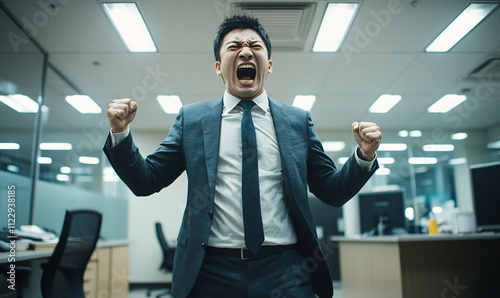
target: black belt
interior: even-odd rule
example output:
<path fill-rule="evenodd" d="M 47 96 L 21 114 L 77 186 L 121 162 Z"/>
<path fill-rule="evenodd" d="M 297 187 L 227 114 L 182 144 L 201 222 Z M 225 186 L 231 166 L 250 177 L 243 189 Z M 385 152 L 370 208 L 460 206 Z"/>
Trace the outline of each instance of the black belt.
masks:
<path fill-rule="evenodd" d="M 295 243 L 290 245 L 263 246 L 261 246 L 257 254 L 253 254 L 249 249 L 245 248 L 237 249 L 239 248 L 221 248 L 217 247 L 207 246 L 206 251 L 211 254 L 224 256 L 235 257 L 239 258 L 242 260 L 247 260 L 261 258 L 265 257 L 295 248 L 296 247 Z"/>

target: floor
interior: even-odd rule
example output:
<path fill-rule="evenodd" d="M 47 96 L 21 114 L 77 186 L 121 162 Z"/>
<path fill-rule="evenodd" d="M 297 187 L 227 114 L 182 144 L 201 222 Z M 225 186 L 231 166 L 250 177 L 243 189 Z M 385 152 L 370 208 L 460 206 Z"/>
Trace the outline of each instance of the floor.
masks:
<path fill-rule="evenodd" d="M 147 290 L 145 289 L 135 289 L 131 291 L 130 292 L 128 297 L 131 298 L 143 298 L 148 296 L 146 296 Z M 343 298 L 340 282 L 334 281 L 333 286 L 334 284 L 334 298 Z M 163 290 L 154 290 L 151 294 L 150 298 L 151 297 L 155 298 L 159 293 L 163 292 Z M 173 296 L 167 295 L 163 296 L 165 298 L 170 298 Z"/>

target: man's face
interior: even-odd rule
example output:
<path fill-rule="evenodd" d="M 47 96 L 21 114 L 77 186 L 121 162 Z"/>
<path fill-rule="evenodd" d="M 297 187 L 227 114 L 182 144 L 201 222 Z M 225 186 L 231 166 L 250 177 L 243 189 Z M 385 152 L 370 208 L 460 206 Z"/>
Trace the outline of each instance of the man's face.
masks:
<path fill-rule="evenodd" d="M 228 93 L 240 99 L 252 99 L 261 94 L 264 90 L 264 84 L 267 76 L 272 70 L 272 61 L 268 59 L 268 52 L 262 39 L 258 33 L 251 29 L 236 29 L 229 32 L 223 39 L 220 50 L 220 61 L 215 61 L 215 66 L 217 74 L 222 76 L 225 83 L 225 87 Z"/>

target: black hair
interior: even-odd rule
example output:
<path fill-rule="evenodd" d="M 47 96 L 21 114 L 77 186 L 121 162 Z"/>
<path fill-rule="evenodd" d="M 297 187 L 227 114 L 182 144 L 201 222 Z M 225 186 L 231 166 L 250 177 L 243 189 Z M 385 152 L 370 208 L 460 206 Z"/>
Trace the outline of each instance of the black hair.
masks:
<path fill-rule="evenodd" d="M 268 52 L 268 60 L 271 56 L 271 42 L 269 37 L 266 31 L 256 18 L 245 15 L 236 15 L 231 17 L 226 17 L 223 21 L 219 26 L 213 43 L 214 55 L 216 61 L 220 61 L 220 50 L 222 41 L 227 34 L 231 31 L 237 29 L 251 29 L 257 32 L 263 40 L 265 45 Z"/>

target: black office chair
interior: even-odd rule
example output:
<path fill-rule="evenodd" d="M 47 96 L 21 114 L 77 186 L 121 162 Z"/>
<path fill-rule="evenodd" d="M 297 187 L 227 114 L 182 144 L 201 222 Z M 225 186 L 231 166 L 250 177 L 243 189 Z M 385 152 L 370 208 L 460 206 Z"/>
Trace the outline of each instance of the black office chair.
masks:
<path fill-rule="evenodd" d="M 83 276 L 88 262 L 96 246 L 97 241 L 99 237 L 102 219 L 102 215 L 98 212 L 90 210 L 75 210 L 71 211 L 67 210 L 59 240 L 51 257 L 48 262 L 42 265 L 43 271 L 41 283 L 42 294 L 44 298 L 66 297 L 77 298 L 84 298 L 83 281 Z"/>
<path fill-rule="evenodd" d="M 163 232 L 161 223 L 156 221 L 155 226 L 156 233 L 163 255 L 163 261 L 159 269 L 160 271 L 169 272 L 173 272 L 173 265 L 175 250 L 175 248 L 169 246 L 166 240 Z M 170 294 L 171 284 L 168 285 L 168 290 L 157 295 L 156 298 Z M 147 290 L 147 296 L 150 297 L 152 289 Z"/>

